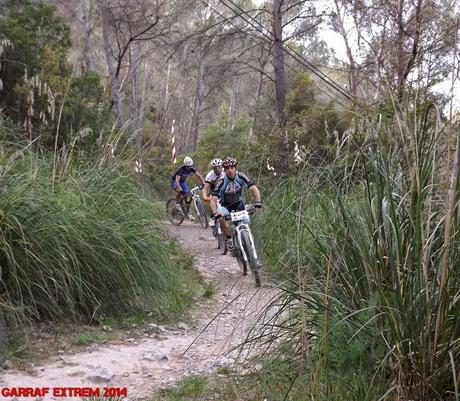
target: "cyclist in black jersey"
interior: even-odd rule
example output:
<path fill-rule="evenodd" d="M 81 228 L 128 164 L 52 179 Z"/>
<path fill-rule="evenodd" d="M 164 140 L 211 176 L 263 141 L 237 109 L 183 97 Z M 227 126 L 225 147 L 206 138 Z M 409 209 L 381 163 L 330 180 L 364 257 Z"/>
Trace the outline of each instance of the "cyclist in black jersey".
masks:
<path fill-rule="evenodd" d="M 187 194 L 189 191 L 186 180 L 190 176 L 194 174 L 197 176 L 200 181 L 202 186 L 204 185 L 204 181 L 202 175 L 197 171 L 193 165 L 193 160 L 188 156 L 184 158 L 183 165 L 177 169 L 175 173 L 170 177 L 170 182 L 171 186 L 176 192 L 176 208 L 180 211 L 182 211 L 181 206 L 181 198 L 183 194 Z"/>
<path fill-rule="evenodd" d="M 226 158 L 222 164 L 225 175 L 219 179 L 212 194 L 210 205 L 212 217 L 223 216 L 235 211 L 245 210 L 245 206 L 242 197 L 243 188 L 247 187 L 254 200 L 254 208 L 259 209 L 262 207 L 261 196 L 260 192 L 253 180 L 243 173 L 236 171 L 237 161 L 233 158 Z M 227 241 L 227 247 L 230 251 L 234 251 L 234 245 L 230 233 L 230 229 L 227 222 L 223 219 L 220 220 L 222 232 L 226 235 Z M 220 200 L 220 206 L 217 205 L 217 200 Z"/>

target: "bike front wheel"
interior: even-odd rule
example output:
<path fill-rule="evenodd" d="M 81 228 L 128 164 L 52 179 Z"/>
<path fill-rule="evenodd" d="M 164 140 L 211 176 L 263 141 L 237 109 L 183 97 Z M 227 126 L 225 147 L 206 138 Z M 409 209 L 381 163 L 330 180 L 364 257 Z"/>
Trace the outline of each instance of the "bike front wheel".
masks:
<path fill-rule="evenodd" d="M 178 226 L 183 222 L 184 218 L 184 214 L 176 208 L 176 200 L 177 199 L 173 198 L 167 201 L 166 206 L 166 212 L 169 219 L 173 224 Z"/>
<path fill-rule="evenodd" d="M 247 262 L 246 262 L 243 254 L 243 250 L 239 247 L 238 241 L 235 234 L 233 237 L 233 241 L 235 248 L 235 254 L 232 256 L 236 256 L 237 261 L 243 271 L 243 275 L 247 275 Z"/>
<path fill-rule="evenodd" d="M 195 199 L 195 206 L 197 214 L 197 216 L 201 226 L 205 229 L 208 227 L 208 221 L 205 208 L 203 204 L 200 199 Z"/>
<path fill-rule="evenodd" d="M 255 280 L 256 287 L 260 287 L 261 285 L 260 277 L 258 269 L 258 262 L 256 257 L 255 252 L 254 246 L 250 239 L 249 233 L 246 231 L 241 231 L 241 237 L 242 243 L 245 252 L 249 260 L 249 264 L 253 275 Z"/>

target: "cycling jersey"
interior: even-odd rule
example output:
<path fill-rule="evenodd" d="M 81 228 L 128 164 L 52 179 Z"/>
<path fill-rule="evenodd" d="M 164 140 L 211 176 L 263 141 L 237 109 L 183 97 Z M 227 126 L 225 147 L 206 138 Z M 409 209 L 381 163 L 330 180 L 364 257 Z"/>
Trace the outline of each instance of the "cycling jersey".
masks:
<path fill-rule="evenodd" d="M 181 183 L 185 182 L 188 176 L 189 176 L 196 173 L 196 169 L 192 166 L 187 166 L 183 165 L 171 176 L 171 180 L 175 182 L 176 176 L 180 176 L 180 178 L 179 182 Z"/>
<path fill-rule="evenodd" d="M 249 177 L 242 173 L 236 172 L 234 179 L 229 179 L 224 173 L 224 177 L 219 179 L 213 192 L 212 190 L 212 195 L 220 198 L 221 205 L 226 208 L 230 210 L 241 210 L 244 205 L 242 199 L 242 191 L 245 186 L 248 188 L 256 184 Z"/>
<path fill-rule="evenodd" d="M 213 171 L 215 170 L 211 170 L 206 176 L 204 181 L 210 184 L 210 193 L 215 189 L 217 182 L 219 179 L 224 177 L 225 174 L 222 170 L 220 175 L 218 175 Z"/>

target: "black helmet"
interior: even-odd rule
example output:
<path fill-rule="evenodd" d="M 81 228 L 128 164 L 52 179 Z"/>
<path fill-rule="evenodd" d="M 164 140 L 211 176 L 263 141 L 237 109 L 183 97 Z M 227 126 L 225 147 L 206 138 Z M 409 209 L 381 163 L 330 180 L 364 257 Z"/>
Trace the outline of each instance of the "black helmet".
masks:
<path fill-rule="evenodd" d="M 222 162 L 222 166 L 225 168 L 226 167 L 236 167 L 237 165 L 237 160 L 235 158 L 228 157 Z"/>

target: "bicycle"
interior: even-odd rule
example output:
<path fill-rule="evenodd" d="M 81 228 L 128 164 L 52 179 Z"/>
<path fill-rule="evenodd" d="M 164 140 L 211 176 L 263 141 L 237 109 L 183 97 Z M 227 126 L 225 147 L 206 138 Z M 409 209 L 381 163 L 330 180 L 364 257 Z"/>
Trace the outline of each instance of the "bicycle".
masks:
<path fill-rule="evenodd" d="M 254 277 L 256 286 L 260 288 L 261 284 L 259 272 L 260 264 L 255 246 L 254 239 L 249 224 L 242 222 L 248 219 L 249 215 L 255 213 L 255 206 L 248 204 L 243 211 L 232 212 L 228 215 L 224 216 L 225 221 L 226 220 L 232 221 L 232 238 L 235 249 L 235 255 L 239 264 L 243 270 L 243 275 L 247 275 L 247 271 L 248 263 Z"/>
<path fill-rule="evenodd" d="M 176 198 L 169 199 L 166 203 L 166 211 L 169 218 L 172 223 L 178 226 L 184 221 L 185 217 L 190 215 L 189 213 L 193 211 L 197 218 L 201 226 L 205 229 L 208 227 L 208 220 L 205 207 L 201 199 L 199 194 L 201 187 L 197 186 L 190 190 L 190 192 L 181 195 L 180 203 L 181 205 L 181 210 L 176 209 Z M 193 203 L 193 209 L 190 208 Z"/>

